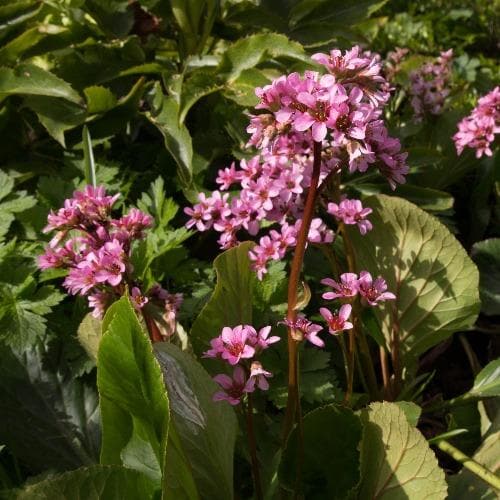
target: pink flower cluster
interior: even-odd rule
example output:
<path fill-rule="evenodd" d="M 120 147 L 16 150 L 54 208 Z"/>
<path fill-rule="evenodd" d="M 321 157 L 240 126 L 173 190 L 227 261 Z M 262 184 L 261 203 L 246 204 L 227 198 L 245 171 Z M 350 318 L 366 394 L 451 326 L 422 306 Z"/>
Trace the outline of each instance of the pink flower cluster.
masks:
<path fill-rule="evenodd" d="M 355 199 L 343 199 L 339 204 L 333 203 L 329 203 L 327 209 L 328 213 L 329 213 L 342 222 L 347 225 L 357 225 L 361 234 L 364 235 L 374 227 L 366 217 L 374 211 L 370 208 L 363 208 L 362 201 Z"/>
<path fill-rule="evenodd" d="M 262 327 L 258 332 L 252 325 L 239 325 L 233 328 L 224 327 L 219 336 L 211 340 L 211 349 L 205 352 L 203 358 L 220 358 L 235 368 L 231 377 L 225 374 L 216 375 L 214 379 L 221 387 L 223 391 L 216 392 L 213 397 L 214 402 L 224 400 L 233 405 L 239 404 L 246 393 L 254 392 L 256 388 L 266 390 L 270 387 L 267 379 L 272 377 L 272 373 L 264 369 L 261 363 L 254 358 L 271 345 L 280 340 L 278 336 L 269 337 L 271 326 Z"/>
<path fill-rule="evenodd" d="M 261 150 L 259 154 L 247 160 L 242 160 L 238 169 L 235 165 L 219 170 L 216 181 L 220 188 L 208 196 L 204 193 L 198 194 L 198 203 L 184 211 L 190 218 L 186 225 L 204 231 L 212 228 L 220 233 L 219 244 L 223 250 L 238 244 L 237 233 L 242 230 L 255 237 L 263 226 L 279 223 L 280 229 L 271 229 L 259 239 L 259 243 L 249 254 L 260 280 L 267 271 L 267 263 L 271 260 L 282 259 L 289 248 L 294 247 L 301 223 L 306 194 L 311 182 L 313 158 L 313 141 L 322 142 L 320 189 L 322 196 L 328 196 L 327 179 L 332 174 L 364 172 L 370 167 L 376 167 L 386 177 L 393 188 L 399 183 L 404 183 L 408 168 L 398 139 L 390 137 L 381 116 L 383 107 L 389 98 L 388 86 L 381 74 L 380 57 L 354 48 L 343 53 L 335 49 L 328 54 L 315 54 L 312 59 L 327 68 L 328 74 L 311 71 L 281 76 L 265 87 L 255 89 L 260 101 L 256 108 L 262 113 L 252 117 L 247 131 L 252 134 L 248 146 L 255 146 Z M 308 236 L 308 242 L 328 243 L 333 241 L 333 233 L 321 218 L 314 218 Z M 365 218 L 369 209 L 358 211 L 356 200 L 350 200 L 354 204 L 342 212 L 345 216 L 345 224 L 355 219 L 361 231 L 367 232 L 371 225 Z M 222 193 L 234 187 L 238 189 L 238 194 Z"/>
<path fill-rule="evenodd" d="M 495 135 L 500 133 L 500 87 L 497 86 L 487 94 L 479 99 L 476 107 L 472 110 L 471 114 L 463 119 L 458 125 L 458 132 L 453 136 L 458 154 L 460 155 L 465 147 L 469 147 L 476 150 L 476 157 L 479 158 L 484 154 L 488 156 L 492 156 L 491 146 L 495 139 Z"/>
<path fill-rule="evenodd" d="M 441 53 L 434 63 L 429 62 L 410 74 L 410 88 L 411 102 L 415 115 L 415 120 L 420 121 L 428 113 L 435 115 L 441 114 L 446 98 L 450 93 L 449 85 L 451 77 L 451 63 L 453 54 L 453 50 L 452 49 Z"/>
<path fill-rule="evenodd" d="M 387 285 L 384 279 L 380 276 L 374 280 L 369 272 L 365 271 L 361 271 L 359 275 L 352 273 L 345 273 L 340 276 L 340 283 L 329 278 L 323 279 L 321 283 L 332 288 L 334 292 L 325 292 L 322 296 L 325 300 L 344 299 L 351 299 L 359 294 L 364 302 L 371 306 L 376 306 L 380 301 L 393 300 L 397 297 L 392 293 L 387 291 Z"/>
<path fill-rule="evenodd" d="M 392 81 L 399 72 L 401 68 L 401 63 L 408 53 L 410 49 L 404 48 L 396 47 L 394 51 L 388 51 L 384 66 L 384 70 L 385 76 L 387 80 Z"/>
<path fill-rule="evenodd" d="M 117 220 L 111 217 L 112 208 L 119 195 L 110 196 L 106 194 L 104 187 L 86 186 L 84 190 L 73 192 L 73 198 L 65 200 L 64 206 L 56 212 L 51 211 L 48 217 L 48 225 L 44 228 L 44 232 L 57 231 L 45 251 L 38 259 L 40 269 L 60 268 L 69 270 L 63 284 L 70 294 L 87 296 L 95 317 L 101 318 L 109 305 L 126 292 L 128 285 L 134 306 L 140 310 L 147 302 L 160 303 L 166 308 L 166 313 L 175 314 L 180 304 L 181 297 L 169 294 L 158 285 L 153 286 L 147 294 L 143 293 L 133 277 L 133 267 L 129 259 L 134 241 L 144 238 L 146 229 L 152 226 L 152 217 L 134 208 Z"/>

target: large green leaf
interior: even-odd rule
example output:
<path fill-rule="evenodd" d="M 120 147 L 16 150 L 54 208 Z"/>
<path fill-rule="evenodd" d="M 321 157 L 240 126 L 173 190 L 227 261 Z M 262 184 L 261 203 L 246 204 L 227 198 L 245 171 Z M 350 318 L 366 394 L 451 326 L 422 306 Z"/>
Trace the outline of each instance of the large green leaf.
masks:
<path fill-rule="evenodd" d="M 0 342 L 0 379 L 2 383 L 0 394 L 0 442 L 6 444 L 16 457 L 31 468 L 32 472 L 42 472 L 50 468 L 58 471 L 62 471 L 97 462 L 99 445 L 99 412 L 97 395 L 93 387 L 78 379 L 74 379 L 50 369 L 48 365 L 49 356 L 46 338 L 32 342 L 18 351 Z"/>
<path fill-rule="evenodd" d="M 15 497 L 19 500 L 59 500 L 78 499 L 135 500 L 139 499 L 148 500 L 155 498 L 155 485 L 145 474 L 120 466 L 96 465 L 91 467 L 83 468 L 52 477 L 26 487 Z"/>
<path fill-rule="evenodd" d="M 480 293 L 483 313 L 490 315 L 500 315 L 500 238 L 493 238 L 476 243 L 473 247 L 471 254 L 472 258 L 478 266 L 480 274 Z"/>
<path fill-rule="evenodd" d="M 350 409 L 332 405 L 317 409 L 309 413 L 304 417 L 303 424 L 304 455 L 302 465 L 302 490 L 306 499 L 347 499 L 349 492 L 357 485 L 360 476 L 359 465 L 359 452 L 358 448 L 362 432 L 360 419 Z M 298 431 L 294 430 L 288 440 L 279 470 L 280 482 L 287 489 L 294 491 L 297 474 L 298 438 Z"/>
<path fill-rule="evenodd" d="M 477 269 L 455 237 L 435 218 L 409 202 L 400 198 L 380 195 L 366 199 L 365 204 L 375 211 L 370 217 L 374 227 L 367 236 L 362 236 L 353 228 L 348 232 L 356 255 L 357 272 L 366 269 L 376 276 L 381 275 L 386 279 L 389 290 L 396 294 L 397 299 L 377 307 L 374 311 L 378 318 L 389 347 L 395 330 L 399 337 L 404 366 L 411 367 L 419 355 L 457 331 L 468 327 L 474 323 L 479 309 L 478 284 L 478 274 Z"/>
<path fill-rule="evenodd" d="M 420 432 L 410 425 L 404 412 L 397 405 L 389 403 L 374 403 L 360 413 L 363 426 L 363 433 L 360 450 L 361 456 L 361 481 L 359 486 L 358 499 L 365 499 L 398 500 L 404 498 L 410 500 L 420 500 L 424 498 L 431 500 L 440 500 L 446 498 L 447 487 L 444 473 L 439 467 L 433 452 Z"/>
<path fill-rule="evenodd" d="M 217 275 L 217 283 L 213 295 L 197 317 L 192 327 L 190 335 L 192 344 L 196 353 L 200 354 L 208 348 L 210 340 L 219 335 L 224 326 L 234 327 L 239 324 L 252 324 L 252 298 L 255 281 L 255 274 L 251 271 L 248 252 L 254 244 L 250 242 L 246 242 L 224 252 L 214 260 L 214 265 Z"/>
<path fill-rule="evenodd" d="M 97 381 L 99 390 L 102 421 L 103 442 L 101 452 L 101 463 L 123 465 L 142 472 L 152 479 L 158 487 L 162 485 L 164 498 L 179 498 L 194 499 L 198 498 L 195 486 L 175 428 L 170 422 L 170 408 L 161 369 L 154 356 L 152 346 L 138 319 L 128 298 L 123 297 L 108 309 L 103 322 L 103 336 L 100 343 L 97 360 L 98 374 Z"/>
<path fill-rule="evenodd" d="M 75 103 L 81 103 L 81 99 L 79 95 L 68 83 L 49 72 L 35 65 L 26 63 L 19 65 L 13 69 L 4 67 L 0 68 L 0 97 L 12 95 L 36 95 L 56 97 L 62 98 Z"/>
<path fill-rule="evenodd" d="M 256 34 L 239 40 L 229 47 L 224 54 L 218 69 L 225 77 L 230 82 L 238 78 L 244 70 L 254 67 L 260 63 L 270 58 L 285 57 L 303 61 L 310 62 L 301 45 L 292 41 L 284 35 L 272 33 L 265 34 Z"/>
<path fill-rule="evenodd" d="M 103 440 L 101 454 L 101 464 L 122 464 L 145 473 L 160 484 L 164 465 L 169 423 L 169 406 L 161 371 L 154 358 L 151 343 L 142 328 L 128 299 L 124 297 L 111 306 L 106 314 L 103 324 L 103 336 L 100 343 L 97 360 L 98 372 L 97 381 L 99 390 L 102 419 Z"/>
<path fill-rule="evenodd" d="M 203 498 L 216 500 L 231 499 L 233 495 L 233 454 L 236 436 L 237 424 L 233 408 L 226 404 L 214 403 L 212 397 L 218 387 L 199 363 L 191 356 L 170 343 L 156 343 L 154 347 L 155 355 L 162 368 L 168 392 L 171 411 L 171 417 L 175 424 L 184 451 L 189 462 L 199 491 L 203 493 Z"/>

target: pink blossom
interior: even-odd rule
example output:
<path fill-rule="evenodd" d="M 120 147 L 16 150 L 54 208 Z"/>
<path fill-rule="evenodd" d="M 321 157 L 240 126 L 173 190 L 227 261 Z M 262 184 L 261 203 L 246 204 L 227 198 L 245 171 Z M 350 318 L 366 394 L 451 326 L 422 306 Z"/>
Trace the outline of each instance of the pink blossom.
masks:
<path fill-rule="evenodd" d="M 152 226 L 153 218 L 149 215 L 144 213 L 138 209 L 132 208 L 128 214 L 117 220 L 112 221 L 113 226 L 124 231 L 127 235 L 127 239 L 142 239 L 144 236 L 144 230 Z"/>
<path fill-rule="evenodd" d="M 233 328 L 227 327 L 222 328 L 221 337 L 223 344 L 223 350 L 221 354 L 222 359 L 226 360 L 230 365 L 236 365 L 241 359 L 253 357 L 256 349 L 247 343 L 248 331 L 245 325 L 239 325 Z"/>
<path fill-rule="evenodd" d="M 149 298 L 142 293 L 142 291 L 137 287 L 133 287 L 131 291 L 131 299 L 132 303 L 137 310 L 139 310 L 143 308 L 146 303 L 147 305 Z"/>
<path fill-rule="evenodd" d="M 253 392 L 256 387 L 264 391 L 269 389 L 269 384 L 266 378 L 270 378 L 273 376 L 271 372 L 264 370 L 264 369 L 261 363 L 257 361 L 253 361 L 251 365 L 250 372 L 250 376 L 246 384 L 245 388 L 245 392 Z"/>
<path fill-rule="evenodd" d="M 329 292 L 323 293 L 322 297 L 327 300 L 333 300 L 337 298 L 350 298 L 356 296 L 358 292 L 358 276 L 354 273 L 344 273 L 340 275 L 340 284 L 332 279 L 328 278 L 321 280 L 321 283 L 328 286 L 333 288 L 334 292 Z"/>
<path fill-rule="evenodd" d="M 234 406 L 240 403 L 242 398 L 246 392 L 253 392 L 253 389 L 248 388 L 244 369 L 240 366 L 236 366 L 233 371 L 233 377 L 223 374 L 216 375 L 213 380 L 222 387 L 223 391 L 216 392 L 213 396 L 213 401 L 225 401 Z"/>
<path fill-rule="evenodd" d="M 352 308 L 350 304 L 345 304 L 341 306 L 338 314 L 334 315 L 326 308 L 320 308 L 320 312 L 323 317 L 327 323 L 329 330 L 330 334 L 335 334 L 341 331 L 353 328 L 353 324 L 348 321 Z"/>
<path fill-rule="evenodd" d="M 379 277 L 374 280 L 369 272 L 365 271 L 361 271 L 358 283 L 358 290 L 360 294 L 366 301 L 369 305 L 374 306 L 380 301 L 391 300 L 397 299 L 393 293 L 387 291 L 387 285 L 385 281 L 382 277 Z"/>
<path fill-rule="evenodd" d="M 241 178 L 241 174 L 236 171 L 234 161 L 228 168 L 222 169 L 218 171 L 218 176 L 216 179 L 217 184 L 219 184 L 221 190 L 226 190 L 230 188 L 232 184 L 238 182 Z"/>
<path fill-rule="evenodd" d="M 89 308 L 93 309 L 92 316 L 99 319 L 102 319 L 106 310 L 112 302 L 113 298 L 111 294 L 105 291 L 96 291 L 88 296 Z"/>
<path fill-rule="evenodd" d="M 372 225 L 370 221 L 365 218 L 372 213 L 372 208 L 363 208 L 362 201 L 355 199 L 343 199 L 338 205 L 335 203 L 329 203 L 328 206 L 327 211 L 345 224 L 350 225 L 357 225 L 362 236 L 372 229 Z"/>
<path fill-rule="evenodd" d="M 255 348 L 257 354 L 261 350 L 267 349 L 271 345 L 281 340 L 279 336 L 274 336 L 268 337 L 271 332 L 271 326 L 267 326 L 262 328 L 257 332 L 252 326 L 246 325 L 247 330 L 248 334 L 248 342 L 251 346 Z"/>
<path fill-rule="evenodd" d="M 314 345 L 321 348 L 325 346 L 324 341 L 318 337 L 318 332 L 324 328 L 322 326 L 313 323 L 309 320 L 303 315 L 298 315 L 296 319 L 293 321 L 286 319 L 281 322 L 292 329 L 297 339 L 301 337 L 304 338 Z"/>

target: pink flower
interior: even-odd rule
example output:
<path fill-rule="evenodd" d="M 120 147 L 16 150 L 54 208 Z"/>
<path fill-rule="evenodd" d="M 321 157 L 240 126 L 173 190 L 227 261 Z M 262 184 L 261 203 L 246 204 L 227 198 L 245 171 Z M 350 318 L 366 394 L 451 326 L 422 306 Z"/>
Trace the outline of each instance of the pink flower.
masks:
<path fill-rule="evenodd" d="M 302 315 L 300 315 L 293 321 L 286 319 L 281 322 L 287 326 L 292 329 L 292 336 L 297 340 L 301 340 L 304 338 L 314 345 L 321 348 L 325 346 L 324 341 L 318 337 L 318 332 L 322 330 L 323 327 L 310 321 Z"/>
<path fill-rule="evenodd" d="M 329 203 L 327 209 L 328 213 L 335 216 L 338 220 L 342 220 L 343 223 L 349 225 L 357 225 L 362 236 L 372 229 L 372 225 L 370 221 L 365 218 L 372 213 L 372 208 L 364 208 L 360 200 L 354 199 L 343 199 L 338 205 L 335 203 Z"/>
<path fill-rule="evenodd" d="M 226 360 L 230 365 L 236 365 L 241 359 L 254 357 L 255 349 L 247 343 L 248 335 L 248 331 L 245 325 L 239 325 L 234 328 L 226 327 L 222 328 L 221 337 L 224 345 L 221 354 L 222 359 Z"/>
<path fill-rule="evenodd" d="M 245 392 L 253 392 L 256 386 L 260 389 L 265 391 L 269 389 L 269 384 L 266 378 L 270 378 L 273 376 L 271 372 L 264 370 L 262 365 L 259 361 L 255 361 L 251 363 L 250 376 L 246 384 L 245 388 Z"/>
<path fill-rule="evenodd" d="M 327 292 L 322 295 L 323 298 L 327 300 L 333 300 L 337 298 L 348 298 L 356 296 L 358 292 L 358 276 L 353 273 L 344 273 L 340 275 L 340 284 L 329 278 L 321 280 L 322 284 L 332 287 L 334 290 L 334 292 Z"/>
<path fill-rule="evenodd" d="M 112 296 L 110 293 L 103 291 L 97 291 L 92 294 L 88 296 L 89 308 L 93 309 L 92 316 L 99 319 L 102 319 L 106 310 L 112 302 Z"/>
<path fill-rule="evenodd" d="M 138 287 L 133 287 L 131 291 L 131 299 L 132 303 L 137 310 L 143 309 L 144 305 L 148 303 L 148 299 L 141 291 Z"/>
<path fill-rule="evenodd" d="M 144 230 L 152 226 L 153 218 L 149 215 L 144 213 L 138 209 L 132 208 L 128 214 L 117 220 L 112 221 L 113 226 L 123 231 L 127 234 L 128 239 L 142 239 L 144 236 Z"/>
<path fill-rule="evenodd" d="M 352 308 L 350 304 L 345 304 L 341 306 L 341 307 L 337 315 L 333 315 L 328 309 L 324 308 L 320 308 L 320 312 L 323 317 L 327 323 L 331 334 L 335 334 L 341 331 L 353 328 L 353 324 L 347 321 L 351 313 Z"/>
<path fill-rule="evenodd" d="M 369 272 L 365 271 L 361 271 L 358 283 L 358 290 L 360 294 L 366 301 L 369 305 L 374 306 L 380 301 L 391 300 L 397 299 L 393 293 L 387 291 L 387 285 L 385 281 L 382 277 L 379 277 L 374 280 Z"/>
<path fill-rule="evenodd" d="M 216 179 L 217 184 L 219 184 L 221 190 L 226 190 L 230 188 L 232 184 L 238 182 L 241 178 L 241 174 L 236 171 L 234 161 L 229 168 L 222 169 L 218 171 L 218 176 Z"/>
<path fill-rule="evenodd" d="M 220 336 L 215 338 L 210 341 L 211 349 L 208 350 L 203 353 L 202 357 L 207 358 L 220 358 L 224 350 L 224 343 L 221 337 Z"/>
<path fill-rule="evenodd" d="M 108 283 L 112 286 L 117 286 L 122 280 L 126 267 L 124 261 L 124 253 L 122 244 L 118 240 L 114 239 L 113 241 L 105 243 L 105 245 L 95 253 L 90 253 L 87 260 L 93 263 L 95 271 L 95 279 L 97 283 Z"/>
<path fill-rule="evenodd" d="M 84 295 L 88 293 L 97 283 L 95 275 L 95 269 L 93 263 L 88 260 L 84 260 L 77 265 L 77 266 L 70 269 L 68 275 L 64 281 L 63 286 L 68 289 L 69 293 L 73 295 L 79 294 Z"/>
<path fill-rule="evenodd" d="M 247 330 L 248 334 L 248 342 L 251 346 L 255 348 L 256 352 L 267 349 L 270 345 L 280 341 L 280 336 L 274 336 L 268 337 L 271 332 L 271 326 L 267 326 L 262 328 L 257 332 L 252 326 L 246 325 Z"/>
<path fill-rule="evenodd" d="M 241 399 L 246 392 L 253 392 L 253 388 L 251 391 L 247 386 L 247 382 L 244 369 L 240 366 L 236 366 L 234 369 L 232 378 L 227 375 L 223 374 L 216 375 L 213 380 L 222 387 L 223 391 L 216 392 L 213 396 L 213 401 L 226 401 L 233 406 L 238 405 L 241 401 Z"/>

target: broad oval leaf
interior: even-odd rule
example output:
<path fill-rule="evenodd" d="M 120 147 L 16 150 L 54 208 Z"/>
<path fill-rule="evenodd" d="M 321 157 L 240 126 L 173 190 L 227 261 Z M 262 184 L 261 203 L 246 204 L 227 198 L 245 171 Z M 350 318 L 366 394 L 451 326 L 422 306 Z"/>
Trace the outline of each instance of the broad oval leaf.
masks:
<path fill-rule="evenodd" d="M 154 347 L 155 355 L 161 366 L 168 391 L 171 411 L 171 417 L 174 422 L 185 454 L 190 464 L 196 484 L 204 499 L 220 500 L 233 498 L 233 455 L 237 429 L 237 424 L 233 408 L 224 403 L 214 403 L 212 397 L 218 387 L 201 365 L 191 356 L 170 343 L 155 343 Z"/>
<path fill-rule="evenodd" d="M 332 405 L 316 409 L 305 416 L 303 421 L 304 443 L 304 455 L 302 465 L 302 486 L 305 499 L 343 499 L 348 498 L 348 494 L 357 485 L 360 476 L 359 465 L 359 452 L 358 447 L 361 437 L 362 430 L 359 416 L 355 415 L 352 410 L 338 406 Z M 295 484 L 297 476 L 298 437 L 296 428 L 289 437 L 279 470 L 280 481 L 283 487 L 292 491 L 299 485 Z"/>
<path fill-rule="evenodd" d="M 367 236 L 361 236 L 357 228 L 348 230 L 356 256 L 357 272 L 366 269 L 376 276 L 381 275 L 386 279 L 389 290 L 396 294 L 397 300 L 387 302 L 374 310 L 386 339 L 387 346 L 391 346 L 391 337 L 397 328 L 404 365 L 411 367 L 419 355 L 448 337 L 456 331 L 468 327 L 474 323 L 479 311 L 478 280 L 478 270 L 461 245 L 445 226 L 435 218 L 411 203 L 400 198 L 378 195 L 366 199 L 364 204 L 375 211 L 369 216 L 374 228 Z"/>
<path fill-rule="evenodd" d="M 385 402 L 371 404 L 369 408 L 361 412 L 361 419 L 363 426 L 363 433 L 360 450 L 361 456 L 361 480 L 358 492 L 358 499 L 398 500 L 404 498 L 410 500 L 442 500 L 446 498 L 447 487 L 444 473 L 439 467 L 435 456 L 422 434 L 410 425 L 404 411 L 395 404 Z"/>
<path fill-rule="evenodd" d="M 20 500 L 66 500 L 70 498 L 93 499 L 106 499 L 135 500 L 139 499 L 148 500 L 155 498 L 155 485 L 147 476 L 131 469 L 120 466 L 95 465 L 91 467 L 77 469 L 42 481 L 28 486 L 21 491 L 16 498 Z"/>
<path fill-rule="evenodd" d="M 209 301 L 204 307 L 195 321 L 191 330 L 191 342 L 196 353 L 200 354 L 209 347 L 210 340 L 219 335 L 224 326 L 234 327 L 239 324 L 252 324 L 252 298 L 255 281 L 255 275 L 250 267 L 248 252 L 253 246 L 253 242 L 245 242 L 224 252 L 213 261 L 217 276 L 217 283 L 214 291 Z"/>

